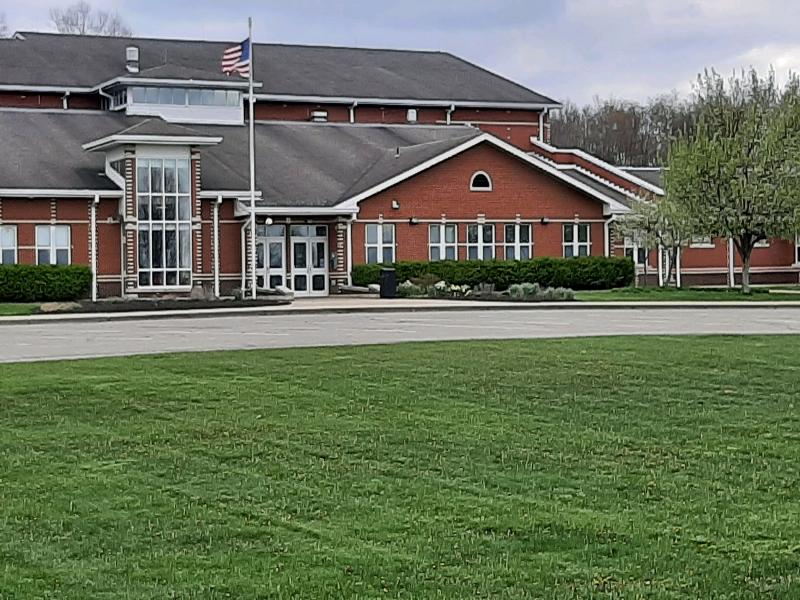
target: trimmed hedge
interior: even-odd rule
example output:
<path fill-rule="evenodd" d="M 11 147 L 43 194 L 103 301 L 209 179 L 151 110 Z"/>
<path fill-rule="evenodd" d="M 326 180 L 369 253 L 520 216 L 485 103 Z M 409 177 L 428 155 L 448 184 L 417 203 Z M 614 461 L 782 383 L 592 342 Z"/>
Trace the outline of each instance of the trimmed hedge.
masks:
<path fill-rule="evenodd" d="M 494 284 L 498 290 L 503 290 L 516 283 L 537 283 L 543 287 L 562 287 L 577 290 L 593 290 L 608 289 L 631 286 L 634 280 L 634 266 L 631 259 L 618 257 L 600 257 L 552 258 L 543 257 L 520 261 L 494 260 L 418 262 L 403 261 L 389 265 L 396 270 L 398 283 L 428 275 L 433 275 L 451 284 L 462 285 Z M 380 269 L 387 265 L 373 264 L 355 265 L 352 272 L 353 284 L 363 286 L 379 283 Z"/>
<path fill-rule="evenodd" d="M 73 301 L 87 297 L 90 291 L 92 279 L 90 267 L 75 265 L 62 266 L 40 265 L 0 265 L 0 302 L 30 302 Z"/>

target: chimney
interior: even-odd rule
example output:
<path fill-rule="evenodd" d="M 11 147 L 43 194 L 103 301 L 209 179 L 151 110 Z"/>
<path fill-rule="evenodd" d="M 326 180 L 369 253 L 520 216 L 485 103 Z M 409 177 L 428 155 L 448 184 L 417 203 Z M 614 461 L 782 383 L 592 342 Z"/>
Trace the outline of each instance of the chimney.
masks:
<path fill-rule="evenodd" d="M 139 48 L 136 46 L 126 46 L 126 68 L 129 73 L 139 73 Z"/>

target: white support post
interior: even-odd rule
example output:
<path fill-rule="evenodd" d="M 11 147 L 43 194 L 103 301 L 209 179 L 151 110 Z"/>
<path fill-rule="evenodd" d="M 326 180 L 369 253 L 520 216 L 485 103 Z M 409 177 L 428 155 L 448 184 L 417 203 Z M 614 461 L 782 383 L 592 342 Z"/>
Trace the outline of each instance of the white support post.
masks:
<path fill-rule="evenodd" d="M 353 253 L 352 230 L 352 222 L 356 215 L 352 215 L 350 219 L 348 219 L 346 232 L 347 236 L 346 256 L 347 264 L 347 278 L 348 286 L 352 286 L 352 271 L 353 267 L 352 260 Z"/>
<path fill-rule="evenodd" d="M 220 194 L 213 206 L 213 260 L 214 282 L 214 294 L 215 298 L 220 298 L 220 263 L 219 256 L 220 252 L 219 243 L 219 208 L 222 202 L 222 197 Z"/>
<path fill-rule="evenodd" d="M 611 255 L 610 229 L 610 224 L 614 217 L 612 216 L 604 222 L 604 257 L 610 257 Z"/>
<path fill-rule="evenodd" d="M 735 288 L 735 265 L 734 244 L 733 239 L 729 237 L 728 244 L 728 284 L 730 288 Z"/>
<path fill-rule="evenodd" d="M 98 277 L 97 273 L 98 269 L 97 250 L 96 228 L 97 224 L 97 207 L 99 203 L 99 194 L 96 194 L 91 204 L 90 219 L 90 255 L 92 278 L 92 283 L 91 298 L 92 302 L 96 302 L 98 297 Z"/>
<path fill-rule="evenodd" d="M 681 289 L 682 286 L 681 262 L 682 249 L 679 245 L 676 252 L 676 286 Z"/>
<path fill-rule="evenodd" d="M 658 275 L 658 279 L 659 287 L 664 287 L 664 276 L 663 253 L 663 247 L 659 244 L 657 252 L 658 252 L 657 259 Z"/>
<path fill-rule="evenodd" d="M 257 296 L 256 283 L 256 222 L 255 199 L 255 161 L 254 138 L 254 98 L 253 83 L 254 61 L 252 34 L 252 17 L 248 17 L 248 49 L 250 65 L 249 72 L 249 146 L 250 180 L 250 234 L 249 241 L 251 261 L 250 266 L 250 274 L 251 296 L 254 300 Z"/>

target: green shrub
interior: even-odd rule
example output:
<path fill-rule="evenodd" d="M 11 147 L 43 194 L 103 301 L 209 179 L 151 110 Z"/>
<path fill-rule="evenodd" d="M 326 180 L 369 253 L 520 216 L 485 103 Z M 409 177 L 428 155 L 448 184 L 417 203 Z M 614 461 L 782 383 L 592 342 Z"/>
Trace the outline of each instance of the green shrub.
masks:
<path fill-rule="evenodd" d="M 431 276 L 451 284 L 476 286 L 480 284 L 492 284 L 499 290 L 504 290 L 514 283 L 538 283 L 541 287 L 568 288 L 575 290 L 593 290 L 608 289 L 631 286 L 635 274 L 633 262 L 629 258 L 609 257 L 550 258 L 543 257 L 522 261 L 489 260 L 485 261 L 449 261 L 427 262 L 403 261 L 388 266 L 395 268 L 398 281 L 415 280 Z M 385 265 L 368 264 L 353 267 L 352 275 L 354 284 L 363 286 L 379 282 L 380 269 Z"/>
<path fill-rule="evenodd" d="M 39 265 L 0 265 L 0 302 L 29 302 L 72 301 L 87 297 L 90 291 L 92 279 L 91 271 L 88 267 L 75 265 L 63 266 Z"/>

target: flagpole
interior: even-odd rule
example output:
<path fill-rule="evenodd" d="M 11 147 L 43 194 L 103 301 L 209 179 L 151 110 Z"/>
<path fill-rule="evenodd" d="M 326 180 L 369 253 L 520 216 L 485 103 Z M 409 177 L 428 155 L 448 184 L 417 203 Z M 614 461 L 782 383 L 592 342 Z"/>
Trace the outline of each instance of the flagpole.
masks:
<path fill-rule="evenodd" d="M 248 33 L 249 55 L 250 64 L 249 67 L 249 157 L 250 179 L 250 236 L 249 241 L 251 261 L 250 262 L 250 272 L 251 296 L 254 300 L 257 297 L 256 286 L 257 279 L 256 274 L 256 224 L 255 201 L 255 166 L 254 143 L 254 97 L 253 88 L 254 54 L 252 34 L 252 17 L 248 17 Z"/>

